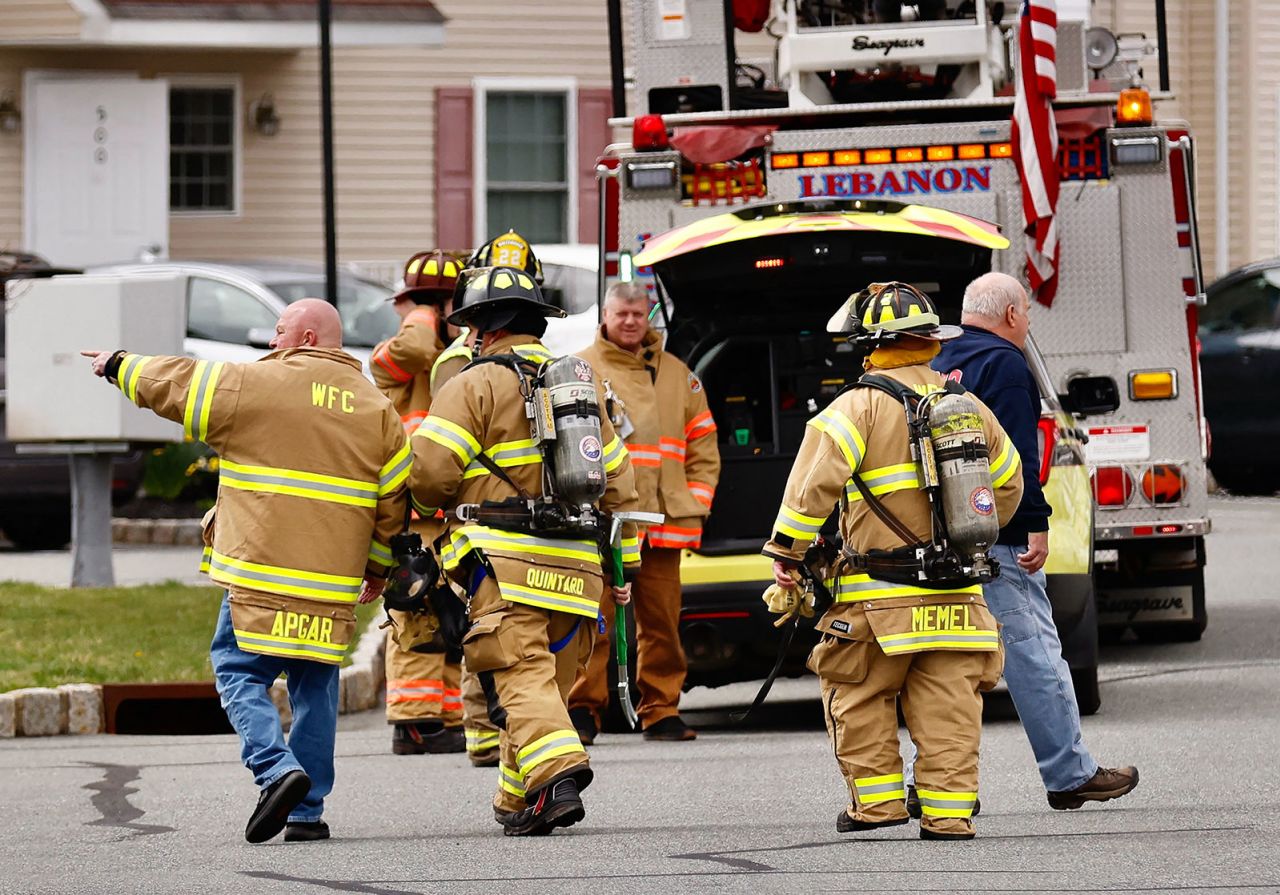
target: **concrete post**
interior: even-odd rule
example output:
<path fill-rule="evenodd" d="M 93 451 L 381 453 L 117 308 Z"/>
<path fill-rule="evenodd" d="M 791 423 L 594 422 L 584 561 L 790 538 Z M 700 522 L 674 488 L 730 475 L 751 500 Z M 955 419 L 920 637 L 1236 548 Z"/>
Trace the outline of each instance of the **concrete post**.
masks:
<path fill-rule="evenodd" d="M 107 453 L 76 453 L 70 455 L 72 494 L 72 562 L 71 587 L 114 587 L 114 576 L 112 559 L 111 500 L 111 475 L 112 455 Z"/>

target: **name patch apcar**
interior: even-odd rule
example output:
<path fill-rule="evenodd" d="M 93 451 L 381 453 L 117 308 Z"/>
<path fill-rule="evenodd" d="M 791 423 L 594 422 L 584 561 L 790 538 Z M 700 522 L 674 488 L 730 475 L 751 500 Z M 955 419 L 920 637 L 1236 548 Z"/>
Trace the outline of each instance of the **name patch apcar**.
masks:
<path fill-rule="evenodd" d="M 333 643 L 333 618 L 317 616 L 284 610 L 276 610 L 271 629 L 271 636 L 300 639 L 317 643 Z"/>

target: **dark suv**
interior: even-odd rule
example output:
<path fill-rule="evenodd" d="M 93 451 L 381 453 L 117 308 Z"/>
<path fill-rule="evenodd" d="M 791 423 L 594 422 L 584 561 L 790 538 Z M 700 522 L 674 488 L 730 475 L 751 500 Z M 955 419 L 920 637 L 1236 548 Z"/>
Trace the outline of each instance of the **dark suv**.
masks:
<path fill-rule="evenodd" d="M 59 456 L 22 454 L 7 439 L 5 425 L 5 358 L 4 315 L 0 313 L 0 530 L 19 550 L 57 549 L 66 545 L 71 536 L 70 491 L 70 471 L 67 459 Z M 6 301 L 21 294 L 25 280 L 80 271 L 53 268 L 40 256 L 15 252 L 0 252 L 0 293 Z M 144 451 L 134 450 L 116 460 L 113 465 L 113 503 L 122 503 L 132 498 L 142 478 L 144 466 Z"/>

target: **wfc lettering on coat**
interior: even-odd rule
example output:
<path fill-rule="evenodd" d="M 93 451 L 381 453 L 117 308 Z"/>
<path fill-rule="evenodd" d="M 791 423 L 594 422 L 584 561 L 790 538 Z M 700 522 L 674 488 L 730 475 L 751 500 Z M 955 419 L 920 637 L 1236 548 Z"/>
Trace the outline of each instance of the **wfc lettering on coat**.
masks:
<path fill-rule="evenodd" d="M 333 618 L 315 616 L 283 610 L 276 610 L 270 635 L 294 639 L 299 639 L 319 643 L 332 643 Z"/>
<path fill-rule="evenodd" d="M 565 574 L 542 568 L 532 567 L 527 570 L 526 583 L 530 587 L 572 595 L 582 596 L 585 590 L 585 581 L 582 577 Z"/>
<path fill-rule="evenodd" d="M 967 166 L 931 169 L 868 171 L 852 171 L 841 173 L 799 175 L 800 197 L 826 196 L 835 197 L 891 196 L 967 192 L 985 192 L 991 189 L 991 166 Z"/>
<path fill-rule="evenodd" d="M 969 623 L 969 606 L 961 604 L 916 607 L 912 607 L 912 632 L 977 631 L 977 627 Z"/>
<path fill-rule="evenodd" d="M 354 392 L 340 389 L 336 386 L 317 382 L 311 382 L 313 406 L 333 410 L 336 404 L 340 407 L 341 412 L 349 414 L 354 412 Z"/>

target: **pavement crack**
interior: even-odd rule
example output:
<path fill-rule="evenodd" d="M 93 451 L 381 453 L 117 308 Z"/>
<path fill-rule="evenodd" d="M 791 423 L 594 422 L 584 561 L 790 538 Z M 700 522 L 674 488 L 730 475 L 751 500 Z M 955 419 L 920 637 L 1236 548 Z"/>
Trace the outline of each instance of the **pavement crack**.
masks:
<path fill-rule="evenodd" d="M 161 825 L 143 824 L 135 822 L 147 813 L 129 801 L 129 797 L 140 790 L 127 784 L 140 779 L 141 766 L 132 766 L 91 762 L 82 762 L 86 766 L 99 768 L 105 772 L 102 780 L 86 784 L 81 788 L 97 792 L 91 799 L 91 803 L 101 816 L 97 820 L 86 822 L 87 826 L 103 826 L 127 829 L 139 835 L 149 835 L 168 832 L 174 832 L 176 828 Z"/>
<path fill-rule="evenodd" d="M 423 893 L 399 889 L 389 889 L 356 881 L 344 881 L 326 880 L 294 876 L 267 871 L 238 871 L 241 875 L 257 879 L 308 884 L 319 887 L 341 892 L 360 893 L 360 895 L 423 895 Z"/>

